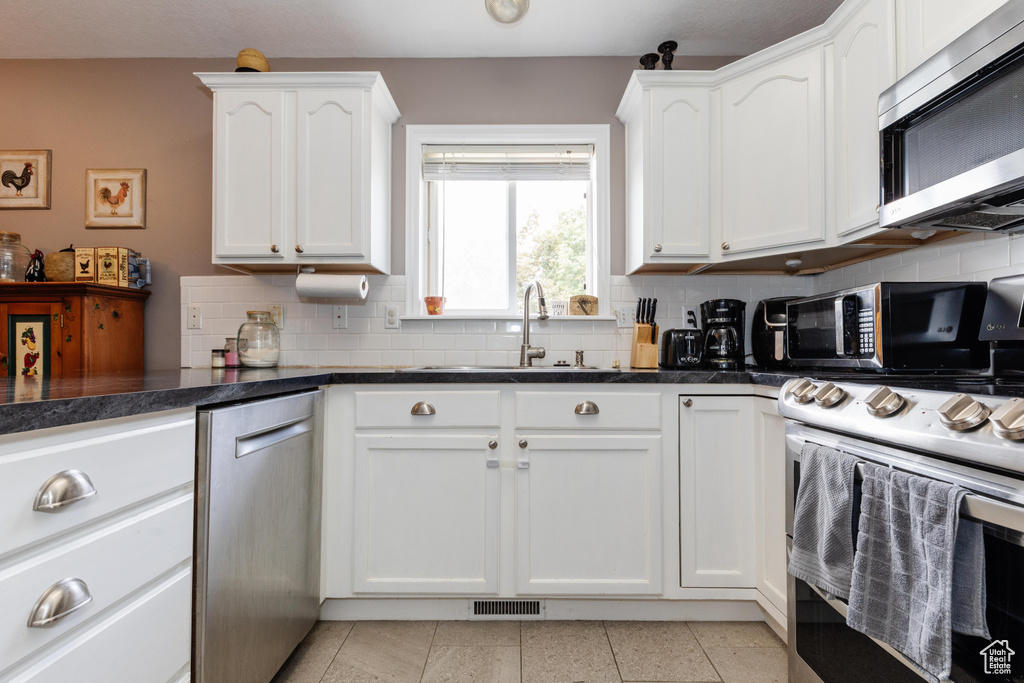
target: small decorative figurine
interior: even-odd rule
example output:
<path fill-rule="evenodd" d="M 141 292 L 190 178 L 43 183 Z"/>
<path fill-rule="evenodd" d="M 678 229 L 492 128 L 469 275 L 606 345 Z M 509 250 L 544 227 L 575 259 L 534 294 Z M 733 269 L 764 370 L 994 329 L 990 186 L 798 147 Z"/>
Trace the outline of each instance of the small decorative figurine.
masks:
<path fill-rule="evenodd" d="M 677 42 L 669 40 L 659 44 L 658 51 L 662 56 L 663 68 L 666 70 L 672 70 L 672 63 L 674 56 L 674 52 L 678 46 Z"/>
<path fill-rule="evenodd" d="M 25 274 L 25 280 L 28 282 L 42 282 L 47 281 L 44 272 L 44 255 L 41 251 L 36 249 L 30 259 L 30 262 Z"/>
<path fill-rule="evenodd" d="M 639 60 L 645 71 L 646 70 L 654 70 L 659 60 L 659 55 L 656 53 L 649 53 L 642 56 Z"/>

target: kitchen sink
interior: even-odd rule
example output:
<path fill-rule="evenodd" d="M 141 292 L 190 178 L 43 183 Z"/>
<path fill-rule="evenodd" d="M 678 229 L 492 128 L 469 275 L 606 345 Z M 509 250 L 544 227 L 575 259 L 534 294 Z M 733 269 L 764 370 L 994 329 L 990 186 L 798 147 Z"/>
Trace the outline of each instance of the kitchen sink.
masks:
<path fill-rule="evenodd" d="M 486 365 L 437 365 L 435 366 L 417 366 L 398 368 L 395 372 L 497 372 L 520 371 L 565 371 L 588 372 L 598 371 L 611 372 L 619 372 L 619 368 L 601 368 L 589 366 L 554 365 L 542 366 L 532 366 L 524 367 L 516 365 L 510 366 Z"/>

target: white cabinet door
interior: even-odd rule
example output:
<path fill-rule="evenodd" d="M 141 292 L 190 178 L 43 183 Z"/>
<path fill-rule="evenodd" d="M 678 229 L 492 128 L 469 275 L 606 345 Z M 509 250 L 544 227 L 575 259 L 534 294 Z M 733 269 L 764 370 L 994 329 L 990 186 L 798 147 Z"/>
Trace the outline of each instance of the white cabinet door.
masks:
<path fill-rule="evenodd" d="M 355 463 L 353 579 L 355 593 L 438 594 L 495 594 L 498 589 L 498 535 L 499 489 L 498 448 L 491 449 L 488 444 L 498 436 L 419 433 L 399 436 L 359 435 L 355 437 Z"/>
<path fill-rule="evenodd" d="M 867 0 L 835 35 L 833 65 L 835 128 L 835 209 L 837 234 L 841 237 L 857 231 L 856 238 L 866 237 L 878 223 L 879 189 L 878 95 L 895 81 L 895 47 L 893 0 Z"/>
<path fill-rule="evenodd" d="M 780 613 L 781 621 L 784 625 L 787 606 L 787 569 L 785 517 L 785 420 L 777 413 L 777 400 L 758 397 L 754 400 L 756 458 L 755 463 L 757 518 L 756 534 L 757 540 L 757 588 Z"/>
<path fill-rule="evenodd" d="M 752 396 L 686 396 L 680 398 L 679 428 L 681 587 L 755 587 L 754 483 L 754 441 Z"/>
<path fill-rule="evenodd" d="M 722 110 L 721 139 L 721 228 L 723 257 L 761 249 L 824 241 L 824 181 L 823 140 L 824 108 L 822 82 L 822 48 L 818 46 L 761 67 L 725 83 L 721 89 Z"/>
<path fill-rule="evenodd" d="M 301 259 L 319 256 L 363 256 L 365 249 L 363 230 L 370 225 L 361 213 L 369 208 L 369 198 L 363 196 L 368 189 L 369 175 L 363 164 L 367 151 L 363 146 L 368 143 L 365 99 L 370 94 L 363 91 L 335 91 L 302 91 L 298 92 L 297 121 L 296 214 L 297 218 L 295 251 Z"/>
<path fill-rule="evenodd" d="M 996 9 L 1004 4 L 1006 0 L 897 0 L 897 39 L 899 63 L 899 75 L 903 76 L 921 64 Z"/>
<path fill-rule="evenodd" d="M 285 230 L 292 229 L 290 202 L 294 201 L 287 170 L 294 165 L 287 158 L 295 152 L 289 148 L 286 138 L 287 127 L 286 94 L 280 91 L 230 91 L 218 93 L 215 100 L 214 219 L 214 257 L 256 257 L 270 261 L 283 259 Z"/>
<path fill-rule="evenodd" d="M 524 595 L 570 595 L 633 594 L 655 595 L 661 593 L 661 437 L 653 435 L 551 436 L 518 432 L 516 439 L 520 446 L 517 454 L 517 593 Z"/>
<path fill-rule="evenodd" d="M 707 258 L 709 252 L 710 206 L 709 177 L 710 99 L 707 87 L 658 89 L 651 92 L 649 153 L 650 159 L 645 175 L 645 223 L 648 227 L 644 241 L 647 263 L 678 263 L 693 262 L 697 256 Z"/>

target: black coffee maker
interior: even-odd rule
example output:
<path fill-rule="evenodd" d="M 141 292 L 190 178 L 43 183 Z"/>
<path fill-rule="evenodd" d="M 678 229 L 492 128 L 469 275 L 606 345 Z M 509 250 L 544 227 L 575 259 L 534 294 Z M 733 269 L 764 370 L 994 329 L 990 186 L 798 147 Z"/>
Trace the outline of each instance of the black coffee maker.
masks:
<path fill-rule="evenodd" d="M 745 366 L 744 324 L 745 316 L 745 302 L 732 299 L 714 299 L 702 303 L 700 307 L 704 336 L 704 350 L 703 359 L 705 367 L 715 370 L 743 370 Z"/>

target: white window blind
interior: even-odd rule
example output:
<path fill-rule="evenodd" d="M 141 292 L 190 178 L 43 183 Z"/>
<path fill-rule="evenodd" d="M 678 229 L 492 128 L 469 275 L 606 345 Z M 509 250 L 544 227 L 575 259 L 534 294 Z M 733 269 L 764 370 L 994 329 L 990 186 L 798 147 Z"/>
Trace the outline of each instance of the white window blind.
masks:
<path fill-rule="evenodd" d="M 458 146 L 424 145 L 422 157 L 423 179 L 427 181 L 460 180 L 590 180 L 593 145 L 578 145 L 516 145 L 508 146 L 462 145 Z"/>

